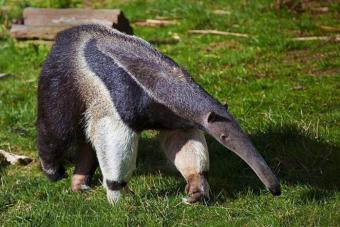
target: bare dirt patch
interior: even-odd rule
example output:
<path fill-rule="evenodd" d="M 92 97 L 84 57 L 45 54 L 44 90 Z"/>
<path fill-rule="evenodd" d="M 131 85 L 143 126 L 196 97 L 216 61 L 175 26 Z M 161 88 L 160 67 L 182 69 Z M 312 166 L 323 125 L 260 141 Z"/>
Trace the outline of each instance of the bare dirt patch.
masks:
<path fill-rule="evenodd" d="M 308 63 L 306 62 L 321 60 L 323 57 L 324 59 L 326 55 L 322 53 L 313 53 L 312 51 L 308 50 L 294 50 L 286 52 L 286 54 L 282 62 L 288 64 L 293 62 L 304 63 Z"/>
<path fill-rule="evenodd" d="M 338 68 L 333 68 L 322 70 L 317 71 L 313 71 L 313 74 L 311 75 L 318 76 L 336 76 L 336 75 L 340 76 L 340 67 L 336 67 Z"/>
<path fill-rule="evenodd" d="M 317 15 L 320 14 L 328 13 L 330 10 L 328 6 L 334 1 L 330 0 L 298 0 L 300 1 L 294 0 L 275 0 L 274 3 L 275 8 L 278 9 L 286 8 L 293 12 L 297 13 L 301 13 L 306 11 L 310 11 L 312 13 Z"/>
<path fill-rule="evenodd" d="M 212 52 L 217 50 L 221 50 L 231 49 L 236 50 L 240 49 L 241 45 L 240 43 L 234 40 L 230 40 L 228 41 L 216 42 L 212 42 L 207 45 L 204 49 L 205 52 Z"/>
<path fill-rule="evenodd" d="M 332 63 L 338 56 L 337 51 L 334 51 L 322 53 L 304 49 L 305 50 L 294 50 L 286 52 L 284 57 L 282 63 L 286 65 L 297 65 L 300 70 L 305 73 L 309 74 L 313 76 L 332 76 L 336 75 L 340 73 L 340 67 L 321 67 L 319 63 L 324 62 Z"/>

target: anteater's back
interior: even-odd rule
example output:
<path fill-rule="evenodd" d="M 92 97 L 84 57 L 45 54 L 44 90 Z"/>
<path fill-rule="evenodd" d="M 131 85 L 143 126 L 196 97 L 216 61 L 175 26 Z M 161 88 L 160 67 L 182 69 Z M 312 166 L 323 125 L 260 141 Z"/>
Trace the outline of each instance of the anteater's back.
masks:
<path fill-rule="evenodd" d="M 82 25 L 64 31 L 58 34 L 56 41 L 42 69 L 38 90 L 38 123 L 47 128 L 54 128 L 51 133 L 71 138 L 84 133 L 77 133 L 83 131 L 84 116 L 89 112 L 103 115 L 105 111 L 114 111 L 117 116 L 133 129 L 139 131 L 150 128 L 156 129 L 167 128 L 173 128 L 193 126 L 192 122 L 182 119 L 172 108 L 173 103 L 168 102 L 169 98 L 173 102 L 177 98 L 180 106 L 188 108 L 187 100 L 192 101 L 192 97 L 185 97 L 185 88 L 194 83 L 189 75 L 174 62 L 154 49 L 146 42 L 138 38 L 124 34 L 104 26 L 96 25 Z M 87 111 L 90 109 L 99 109 L 102 111 Z M 58 121 L 58 127 L 54 126 Z M 172 87 L 168 84 L 177 85 Z M 185 110 L 181 115 L 185 115 Z"/>

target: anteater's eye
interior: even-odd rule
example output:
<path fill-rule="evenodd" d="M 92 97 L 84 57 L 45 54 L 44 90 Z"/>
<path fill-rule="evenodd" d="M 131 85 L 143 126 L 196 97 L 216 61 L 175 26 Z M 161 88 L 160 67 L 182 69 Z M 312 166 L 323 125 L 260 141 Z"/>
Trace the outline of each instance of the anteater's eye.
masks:
<path fill-rule="evenodd" d="M 220 137 L 222 141 L 223 140 L 227 139 L 227 136 L 224 134 L 223 133 Z"/>
<path fill-rule="evenodd" d="M 231 119 L 227 118 L 224 118 L 224 121 L 228 123 L 229 122 L 231 122 Z"/>

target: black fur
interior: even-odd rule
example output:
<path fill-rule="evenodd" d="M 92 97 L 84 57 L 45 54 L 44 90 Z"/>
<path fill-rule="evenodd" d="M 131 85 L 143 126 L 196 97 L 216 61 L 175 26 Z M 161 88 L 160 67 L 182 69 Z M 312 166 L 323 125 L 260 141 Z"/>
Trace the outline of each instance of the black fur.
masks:
<path fill-rule="evenodd" d="M 127 184 L 128 183 L 124 181 L 120 182 L 108 180 L 106 180 L 106 184 L 108 188 L 108 189 L 116 191 L 119 190 L 123 189 Z"/>

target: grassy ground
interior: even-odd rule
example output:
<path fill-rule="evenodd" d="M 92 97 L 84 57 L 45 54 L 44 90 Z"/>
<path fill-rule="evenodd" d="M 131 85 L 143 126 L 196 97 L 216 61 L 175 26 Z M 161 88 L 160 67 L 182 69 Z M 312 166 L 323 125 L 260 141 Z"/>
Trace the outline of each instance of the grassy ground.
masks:
<path fill-rule="evenodd" d="M 208 206 L 200 204 L 189 206 L 181 203 L 185 183 L 166 161 L 160 149 L 154 132 L 144 133 L 141 139 L 137 170 L 129 185 L 136 194 L 125 196 L 119 205 L 111 206 L 107 203 L 105 193 L 100 184 L 100 176 L 98 172 L 93 190 L 82 195 L 70 192 L 70 178 L 51 184 L 38 168 L 35 124 L 37 79 L 41 65 L 49 51 L 47 46 L 15 41 L 8 36 L 8 28 L 12 19 L 19 15 L 25 6 L 46 7 L 82 7 L 81 1 L 44 1 L 40 0 L 20 1 L 0 0 L 1 11 L 0 28 L 0 73 L 9 73 L 13 75 L 0 79 L 0 149 L 31 156 L 36 160 L 26 167 L 10 166 L 0 171 L 0 226 L 108 226 L 112 225 L 151 226 L 195 225 L 212 226 L 242 225 L 257 226 L 340 226 L 340 220 L 340 67 L 340 44 L 330 41 L 292 42 L 290 38 L 298 36 L 333 35 L 322 31 L 318 25 L 339 26 L 340 14 L 340 4 L 329 1 L 323 1 L 331 10 L 326 14 L 317 14 L 310 11 L 298 14 L 286 10 L 274 11 L 271 0 L 185 1 L 168 0 L 164 1 L 97 1 L 93 7 L 122 8 L 130 20 L 153 18 L 157 16 L 177 18 L 178 24 L 160 28 L 144 28 L 134 26 L 135 34 L 154 43 L 158 49 L 170 56 L 187 69 L 197 81 L 221 102 L 228 102 L 231 111 L 250 135 L 256 146 L 278 175 L 283 185 L 283 196 L 274 198 L 266 191 L 253 173 L 243 162 L 212 139 L 208 138 L 211 160 L 210 182 L 214 199 Z M 188 29 L 215 29 L 249 34 L 251 38 L 237 38 L 209 35 L 188 35 Z M 227 15 L 217 16 L 212 12 L 217 9 L 229 11 Z M 175 36 L 180 38 L 180 42 L 172 42 Z M 70 165 L 68 173 L 73 173 Z"/>

